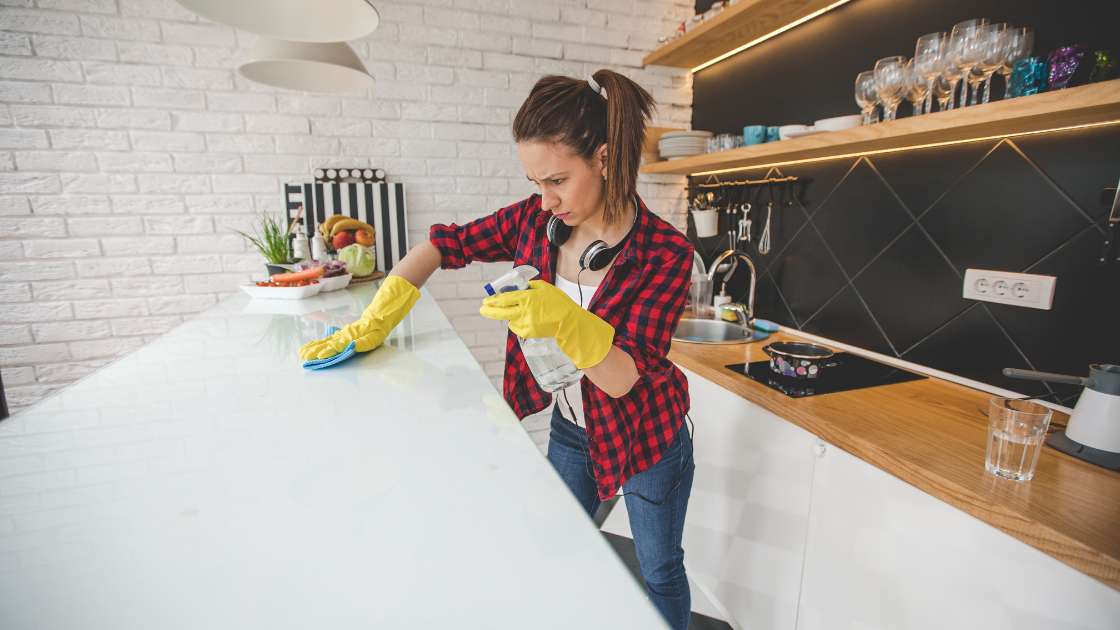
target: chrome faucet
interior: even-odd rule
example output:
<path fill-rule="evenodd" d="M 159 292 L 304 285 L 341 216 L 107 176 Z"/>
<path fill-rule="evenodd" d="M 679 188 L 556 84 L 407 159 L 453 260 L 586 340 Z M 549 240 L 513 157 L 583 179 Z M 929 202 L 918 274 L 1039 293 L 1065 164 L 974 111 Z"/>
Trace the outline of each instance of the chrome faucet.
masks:
<path fill-rule="evenodd" d="M 752 318 L 747 306 L 737 302 L 723 303 L 717 307 L 721 319 L 724 312 L 731 312 L 735 314 L 738 324 L 745 329 L 751 329 L 750 323 Z"/>
<path fill-rule="evenodd" d="M 740 323 L 747 328 L 754 316 L 757 275 L 756 267 L 746 253 L 736 249 L 729 249 L 720 254 L 713 262 L 708 272 L 708 278 L 714 282 L 714 276 L 721 262 L 730 257 L 735 256 L 745 262 L 750 272 L 750 282 L 748 302 L 745 309 L 745 313 L 734 308 L 742 321 Z M 727 282 L 734 269 L 734 267 L 722 281 Z M 741 303 L 734 306 L 742 307 Z M 731 308 L 733 305 L 723 305 Z"/>

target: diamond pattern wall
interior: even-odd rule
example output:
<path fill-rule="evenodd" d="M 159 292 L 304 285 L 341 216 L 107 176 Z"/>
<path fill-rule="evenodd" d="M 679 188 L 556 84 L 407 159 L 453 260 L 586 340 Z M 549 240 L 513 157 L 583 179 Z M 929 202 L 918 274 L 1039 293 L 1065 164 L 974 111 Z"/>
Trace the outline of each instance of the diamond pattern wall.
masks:
<path fill-rule="evenodd" d="M 1000 372 L 1005 366 L 1084 374 L 1090 362 L 1120 362 L 1120 266 L 1098 267 L 1095 258 L 1103 246 L 1105 213 L 1109 199 L 1101 191 L 1120 177 L 1120 126 L 1113 126 L 794 166 L 744 174 L 753 179 L 771 175 L 798 175 L 803 183 L 793 203 L 773 206 L 771 254 L 761 257 L 757 249 L 769 198 L 766 190 L 754 191 L 752 242 L 745 247 L 759 267 L 758 316 L 849 343 L 1019 391 L 1041 394 L 1052 386 L 1007 380 Z M 1054 309 L 1043 311 L 973 302 L 960 297 L 966 268 L 987 268 L 1058 276 Z M 724 224 L 722 236 L 693 240 L 708 263 L 729 244 Z M 728 284 L 729 294 L 746 300 L 747 275 L 739 272 Z M 1070 403 L 1077 389 L 1053 386 L 1055 396 Z"/>

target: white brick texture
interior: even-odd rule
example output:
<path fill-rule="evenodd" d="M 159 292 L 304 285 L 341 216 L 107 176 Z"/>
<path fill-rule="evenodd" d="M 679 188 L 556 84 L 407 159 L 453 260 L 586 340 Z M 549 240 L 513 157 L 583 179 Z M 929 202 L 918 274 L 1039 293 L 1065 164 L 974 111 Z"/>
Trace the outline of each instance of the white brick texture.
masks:
<path fill-rule="evenodd" d="M 378 166 L 407 187 L 412 242 L 425 238 L 430 223 L 472 220 L 531 194 L 511 140 L 510 123 L 534 82 L 547 72 L 580 76 L 605 66 L 629 76 L 656 96 L 659 106 L 653 125 L 683 127 L 691 117 L 691 81 L 687 70 L 641 66 L 641 58 L 655 46 L 659 31 L 692 12 L 690 0 L 506 0 L 380 1 L 380 28 L 352 45 L 377 82 L 368 92 L 335 95 L 276 90 L 247 81 L 236 72 L 256 36 L 197 17 L 173 0 L 0 0 L 0 369 L 10 408 L 19 409 L 147 342 L 215 303 L 263 270 L 261 258 L 232 230 L 250 227 L 258 213 L 281 211 L 281 184 L 319 167 Z M 503 266 L 477 264 L 456 272 L 438 271 L 427 285 L 495 385 L 500 385 L 504 340 L 503 326 L 478 316 L 479 285 Z M 683 177 L 642 176 L 638 189 L 651 208 L 680 227 L 684 216 Z"/>

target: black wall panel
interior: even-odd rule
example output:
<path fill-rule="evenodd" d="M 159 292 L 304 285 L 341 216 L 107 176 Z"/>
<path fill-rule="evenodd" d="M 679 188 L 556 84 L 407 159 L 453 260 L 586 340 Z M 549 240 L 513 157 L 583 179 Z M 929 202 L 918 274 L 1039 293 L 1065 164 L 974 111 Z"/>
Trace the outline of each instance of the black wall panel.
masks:
<path fill-rule="evenodd" d="M 757 315 L 819 334 L 1018 391 L 1038 393 L 1043 386 L 1003 378 L 1003 366 L 1085 374 L 1088 362 L 1120 362 L 1120 264 L 1102 268 L 1095 263 L 1104 239 L 1104 216 L 1111 198 L 1102 192 L 1120 179 L 1120 125 L 731 173 L 727 179 L 758 178 L 770 174 L 797 175 L 805 183 L 795 204 L 774 209 L 773 251 L 764 258 L 755 247 L 765 214 L 765 193 L 752 212 L 755 239 L 749 250 L 760 271 Z M 881 57 L 896 54 L 911 55 L 916 37 L 976 16 L 1035 27 L 1037 55 L 1066 43 L 1084 43 L 1094 48 L 1119 48 L 1120 2 L 1043 2 L 854 0 L 847 5 L 695 75 L 693 128 L 738 133 L 745 124 L 811 124 L 814 119 L 858 112 L 851 93 L 855 75 Z M 1045 311 L 974 302 L 960 297 L 966 268 L 987 268 L 1054 275 L 1058 278 L 1053 310 Z M 708 262 L 727 245 L 726 224 L 721 237 L 694 241 Z M 728 288 L 735 297 L 745 299 L 746 275 L 739 272 Z M 1077 390 L 1058 386 L 1054 391 L 1068 403 Z M 992 94 L 1002 95 L 1002 84 L 997 76 Z"/>

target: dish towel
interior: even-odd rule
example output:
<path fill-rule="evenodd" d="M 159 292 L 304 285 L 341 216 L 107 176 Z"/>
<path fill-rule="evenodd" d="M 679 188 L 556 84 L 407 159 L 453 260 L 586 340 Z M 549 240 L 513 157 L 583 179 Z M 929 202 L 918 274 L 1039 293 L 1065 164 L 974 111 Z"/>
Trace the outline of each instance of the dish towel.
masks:
<path fill-rule="evenodd" d="M 308 360 L 303 363 L 304 368 L 312 370 L 317 370 L 331 367 L 347 360 L 357 354 L 356 347 L 356 341 L 351 341 L 342 352 L 333 356 L 325 358 Z M 333 334 L 339 330 L 339 328 L 331 326 L 326 333 L 329 335 Z"/>

